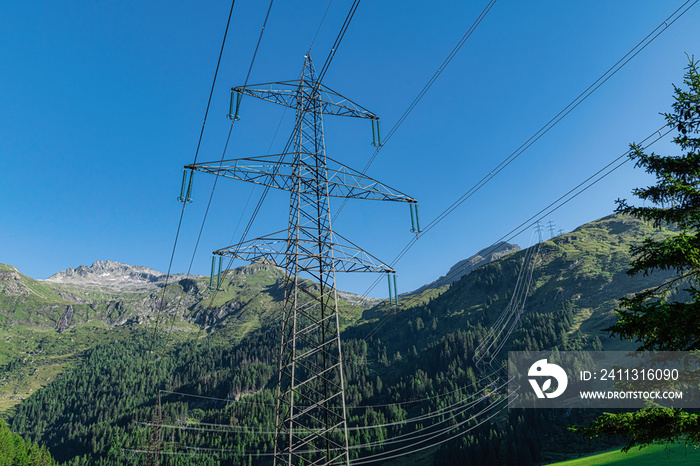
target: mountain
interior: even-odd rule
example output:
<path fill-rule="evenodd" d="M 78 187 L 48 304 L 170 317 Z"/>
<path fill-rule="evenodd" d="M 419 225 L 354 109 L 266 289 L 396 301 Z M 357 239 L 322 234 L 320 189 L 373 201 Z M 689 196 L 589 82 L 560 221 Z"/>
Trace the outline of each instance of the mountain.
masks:
<path fill-rule="evenodd" d="M 669 271 L 657 271 L 647 276 L 641 274 L 633 277 L 626 274 L 631 260 L 629 248 L 647 238 L 661 238 L 675 233 L 668 228 L 656 229 L 640 220 L 618 215 L 612 215 L 578 227 L 574 231 L 549 239 L 529 249 L 539 248 L 521 328 L 513 333 L 503 352 L 524 347 L 542 349 L 580 345 L 592 350 L 597 336 L 604 350 L 635 349 L 635 344 L 610 338 L 603 329 L 615 323 L 618 298 L 658 285 L 674 275 Z M 399 301 L 401 305 L 397 313 L 390 307 L 377 306 L 365 312 L 357 326 L 372 326 L 390 317 L 392 325 L 383 331 L 382 341 L 392 352 L 395 341 L 399 350 L 409 342 L 418 348 L 459 329 L 488 328 L 495 323 L 510 299 L 528 250 L 521 250 L 481 266 L 448 287 L 427 290 Z M 410 337 L 404 330 L 415 326 L 418 318 L 426 330 Z M 432 330 L 432 321 L 437 316 L 440 323 Z"/>
<path fill-rule="evenodd" d="M 482 265 L 491 262 L 511 253 L 519 251 L 521 249 L 518 245 L 505 242 L 499 242 L 492 246 L 483 249 L 476 254 L 468 258 L 458 262 L 450 268 L 446 275 L 439 278 L 429 284 L 425 285 L 410 293 L 404 293 L 407 295 L 417 294 L 429 289 L 433 289 L 452 284 Z"/>
<path fill-rule="evenodd" d="M 81 323 L 100 322 L 112 327 L 129 325 L 150 324 L 162 314 L 184 323 L 208 327 L 227 324 L 229 319 L 238 321 L 251 310 L 257 319 L 281 310 L 284 275 L 282 270 L 269 264 L 255 263 L 222 272 L 222 279 L 217 291 L 209 288 L 209 277 L 198 275 L 172 274 L 168 277 L 163 273 L 147 267 L 130 265 L 111 261 L 97 261 L 89 267 L 83 265 L 57 273 L 45 280 L 35 280 L 22 274 L 13 266 L 0 264 L 0 318 L 6 325 L 34 325 L 63 331 Z M 338 290 L 341 308 L 367 303 L 374 304 L 380 300 Z"/>
<path fill-rule="evenodd" d="M 135 266 L 107 260 L 108 261 L 96 261 L 89 267 L 82 265 L 74 269 L 70 268 L 52 275 L 44 281 L 51 283 L 74 284 L 73 285 L 102 287 L 120 291 L 133 291 L 145 289 L 151 289 L 165 284 L 166 274 L 143 266 Z M 181 274 L 171 274 L 168 282 L 174 282 L 189 278 L 196 279 L 204 276 Z"/>
<path fill-rule="evenodd" d="M 50 308 L 33 308 L 19 320 L 15 315 L 39 299 L 64 299 L 67 291 L 84 300 L 122 300 L 124 316 L 135 314 L 135 302 L 150 297 L 149 292 L 107 292 L 100 288 L 32 281 L 10 268 L 4 269 L 12 278 L 0 282 L 0 314 L 5 316 L 0 338 L 0 397 L 8 383 L 16 393 L 32 394 L 5 411 L 13 430 L 47 447 L 59 462 L 73 466 L 145 464 L 148 451 L 162 451 L 162 465 L 270 464 L 269 459 L 256 453 L 271 451 L 274 425 L 280 325 L 273 317 L 281 302 L 280 271 L 261 264 L 233 270 L 216 295 L 206 289 L 205 279 L 181 281 L 157 290 L 166 294 L 170 316 L 176 316 L 175 332 L 158 332 L 135 321 L 121 324 L 105 321 L 106 309 L 92 303 L 74 304 L 73 324 L 61 333 L 50 326 L 36 327 L 17 322 L 54 318 Z M 398 309 L 383 301 L 368 309 L 343 304 L 343 354 L 348 420 L 351 430 L 352 459 L 394 451 L 395 458 L 378 457 L 383 464 L 406 465 L 516 464 L 527 466 L 586 453 L 602 445 L 590 445 L 567 430 L 567 425 L 585 422 L 595 411 L 502 410 L 489 417 L 477 414 L 490 407 L 493 389 L 474 364 L 475 349 L 499 326 L 499 316 L 510 300 L 526 255 L 534 252 L 534 247 L 491 260 L 450 285 L 400 297 Z M 602 329 L 614 322 L 617 298 L 660 284 L 671 276 L 668 272 L 632 277 L 625 274 L 630 262 L 629 247 L 648 237 L 656 238 L 676 234 L 669 228 L 656 229 L 633 218 L 615 215 L 598 220 L 537 245 L 532 282 L 519 327 L 510 335 L 499 357 L 511 350 L 633 348 L 635 344 L 610 338 Z M 44 369 L 65 355 L 65 368 L 45 383 Z M 2 290 L 13 290 L 24 303 L 8 309 Z M 84 315 L 83 306 L 95 305 L 94 317 Z M 37 373 L 43 386 L 21 384 L 34 381 Z M 406 455 L 417 448 L 425 448 L 415 455 Z M 438 436 L 442 425 L 451 429 Z"/>
<path fill-rule="evenodd" d="M 185 340 L 193 335 L 216 333 L 234 343 L 251 332 L 277 321 L 282 309 L 284 274 L 279 268 L 266 264 L 256 263 L 221 272 L 223 278 L 218 290 L 209 289 L 209 277 L 180 274 L 171 275 L 165 287 L 166 275 L 150 268 L 109 261 L 97 261 L 91 267 L 81 266 L 57 273 L 45 280 L 36 280 L 22 274 L 13 266 L 0 263 L 0 375 L 0 401 L 0 413 L 10 409 L 78 363 L 85 351 L 103 342 L 107 343 L 131 337 L 142 329 L 166 327 L 176 341 Z M 352 293 L 338 292 L 342 326 L 358 319 L 364 307 L 358 307 L 361 297 Z"/>

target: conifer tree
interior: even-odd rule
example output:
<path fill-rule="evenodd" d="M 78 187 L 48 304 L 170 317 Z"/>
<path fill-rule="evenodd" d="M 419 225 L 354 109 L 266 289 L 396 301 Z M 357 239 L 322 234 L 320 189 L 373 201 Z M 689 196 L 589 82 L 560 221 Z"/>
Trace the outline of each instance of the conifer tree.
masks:
<path fill-rule="evenodd" d="M 678 229 L 678 233 L 662 240 L 647 239 L 631 249 L 634 258 L 628 275 L 649 274 L 656 270 L 667 270 L 675 272 L 676 276 L 662 285 L 622 299 L 617 323 L 608 329 L 612 335 L 640 343 L 639 350 L 685 351 L 700 350 L 700 185 L 700 75 L 697 61 L 690 57 L 682 87 L 674 86 L 674 101 L 672 113 L 664 114 L 669 127 L 679 132 L 673 141 L 681 152 L 676 155 L 646 154 L 638 144 L 632 144 L 629 156 L 639 167 L 656 176 L 656 185 L 633 190 L 634 195 L 646 202 L 642 207 L 629 205 L 626 200 L 618 200 L 617 211 L 653 223 L 656 227 L 669 225 Z M 637 412 L 606 414 L 599 417 L 588 427 L 573 427 L 575 431 L 591 437 L 621 435 L 627 437 L 626 451 L 637 445 L 641 447 L 655 441 L 685 440 L 700 445 L 700 414 L 665 408 L 649 407 Z M 675 293 L 684 290 L 686 295 Z"/>

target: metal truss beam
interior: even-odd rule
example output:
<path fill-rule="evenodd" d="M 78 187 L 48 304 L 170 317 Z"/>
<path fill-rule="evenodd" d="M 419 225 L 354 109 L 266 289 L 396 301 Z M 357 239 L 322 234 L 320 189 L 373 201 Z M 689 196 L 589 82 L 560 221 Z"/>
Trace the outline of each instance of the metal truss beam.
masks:
<path fill-rule="evenodd" d="M 377 120 L 380 118 L 361 106 L 337 93 L 326 86 L 310 79 L 297 80 L 258 84 L 236 87 L 232 88 L 232 91 L 295 109 L 299 107 L 300 100 L 314 101 L 314 106 L 305 111 L 313 113 L 371 119 Z"/>
<path fill-rule="evenodd" d="M 318 247 L 318 241 L 311 239 L 300 239 L 294 243 L 295 248 L 290 248 L 290 241 L 283 235 L 288 232 L 284 230 L 269 235 L 244 242 L 214 251 L 215 254 L 251 262 L 267 262 L 282 268 L 290 258 L 299 256 L 299 270 L 310 273 L 333 269 L 337 272 L 378 272 L 391 273 L 396 272 L 392 268 L 336 233 L 332 233 L 337 240 L 328 243 L 334 252 L 333 257 L 320 257 L 314 249 Z"/>
<path fill-rule="evenodd" d="M 317 189 L 314 170 L 304 165 L 315 158 L 313 154 L 304 153 L 299 163 L 292 160 L 284 161 L 285 157 L 292 154 L 280 154 L 227 160 L 219 162 L 207 162 L 185 166 L 185 168 L 233 179 L 240 180 L 287 191 L 297 190 L 301 193 L 314 193 Z M 414 199 L 370 177 L 326 156 L 326 164 L 328 196 L 341 198 L 392 201 L 415 203 Z"/>

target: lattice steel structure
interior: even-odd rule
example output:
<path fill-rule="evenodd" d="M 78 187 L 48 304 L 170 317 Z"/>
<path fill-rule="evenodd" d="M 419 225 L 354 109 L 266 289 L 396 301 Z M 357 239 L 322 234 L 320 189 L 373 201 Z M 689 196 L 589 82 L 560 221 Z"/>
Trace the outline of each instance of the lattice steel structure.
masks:
<path fill-rule="evenodd" d="M 286 273 L 276 421 L 275 464 L 293 465 L 301 463 L 316 465 L 349 464 L 347 427 L 335 276 L 335 272 L 394 272 L 391 268 L 334 232 L 331 227 L 330 197 L 366 199 L 415 203 L 414 199 L 340 163 L 326 157 L 322 115 L 334 115 L 379 120 L 376 115 L 318 82 L 311 57 L 306 54 L 302 76 L 299 80 L 234 87 L 233 92 L 294 108 L 296 112 L 292 151 L 281 154 L 189 165 L 185 168 L 258 184 L 291 192 L 288 229 L 215 251 L 219 255 L 250 261 L 264 260 L 283 268 Z"/>

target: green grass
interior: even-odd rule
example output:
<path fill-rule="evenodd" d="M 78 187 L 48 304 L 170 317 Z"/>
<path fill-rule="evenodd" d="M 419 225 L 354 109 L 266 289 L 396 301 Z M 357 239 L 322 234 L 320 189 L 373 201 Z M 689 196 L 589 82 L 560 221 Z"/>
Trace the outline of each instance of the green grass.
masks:
<path fill-rule="evenodd" d="M 80 324 L 61 334 L 52 329 L 29 325 L 17 325 L 8 330 L 0 329 L 0 415 L 5 414 L 27 397 L 44 387 L 66 370 L 75 366 L 83 352 L 96 344 L 131 337 L 130 329 L 123 327 L 110 327 L 101 322 L 94 321 L 89 323 Z"/>
<path fill-rule="evenodd" d="M 616 466 L 657 466 L 664 465 L 685 466 L 696 465 L 700 464 L 700 449 L 678 445 L 671 446 L 667 449 L 665 445 L 653 445 L 640 450 L 635 448 L 626 453 L 616 450 L 568 461 L 553 463 L 548 466 L 590 466 L 607 465 L 612 464 Z"/>
<path fill-rule="evenodd" d="M 0 264 L 0 272 L 14 272 L 17 270 L 12 266 L 7 264 L 1 263 Z"/>

